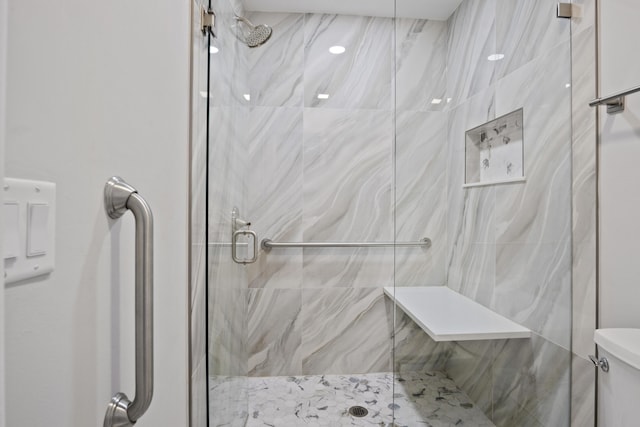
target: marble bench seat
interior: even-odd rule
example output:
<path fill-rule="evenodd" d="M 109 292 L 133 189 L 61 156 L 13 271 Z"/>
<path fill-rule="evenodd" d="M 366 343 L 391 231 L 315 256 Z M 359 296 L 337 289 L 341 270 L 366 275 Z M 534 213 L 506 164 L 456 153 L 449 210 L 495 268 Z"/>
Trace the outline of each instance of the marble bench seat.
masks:
<path fill-rule="evenodd" d="M 531 334 L 530 330 L 510 320 L 474 301 L 456 292 L 445 286 L 429 286 L 425 287 L 385 287 L 384 292 L 390 298 L 435 341 L 460 341 L 523 338 L 529 338 Z"/>

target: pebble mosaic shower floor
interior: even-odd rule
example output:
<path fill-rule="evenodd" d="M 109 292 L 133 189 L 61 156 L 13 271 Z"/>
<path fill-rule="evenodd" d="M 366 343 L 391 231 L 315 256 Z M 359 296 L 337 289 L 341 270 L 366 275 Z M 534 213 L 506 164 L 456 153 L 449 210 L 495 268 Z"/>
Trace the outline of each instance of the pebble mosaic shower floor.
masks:
<path fill-rule="evenodd" d="M 339 375 L 251 378 L 247 379 L 249 406 L 246 427 L 270 426 L 274 427 L 351 426 L 413 427 L 420 426 L 442 427 L 447 426 L 462 426 L 485 427 L 494 425 L 454 382 L 443 373 L 404 373 L 395 379 L 395 387 L 392 373 L 356 375 Z M 350 415 L 347 409 L 356 405 L 368 409 L 368 415 L 361 418 Z M 395 422 L 391 419 L 395 408 Z"/>

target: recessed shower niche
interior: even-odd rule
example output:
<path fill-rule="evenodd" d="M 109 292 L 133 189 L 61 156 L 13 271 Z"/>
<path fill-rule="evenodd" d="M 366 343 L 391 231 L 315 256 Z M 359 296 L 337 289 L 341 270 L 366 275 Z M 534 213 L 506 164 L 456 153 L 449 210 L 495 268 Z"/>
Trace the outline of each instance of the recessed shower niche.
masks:
<path fill-rule="evenodd" d="M 524 149 L 523 126 L 523 109 L 519 109 L 468 131 L 465 134 L 465 187 L 488 185 L 502 183 L 524 181 Z"/>

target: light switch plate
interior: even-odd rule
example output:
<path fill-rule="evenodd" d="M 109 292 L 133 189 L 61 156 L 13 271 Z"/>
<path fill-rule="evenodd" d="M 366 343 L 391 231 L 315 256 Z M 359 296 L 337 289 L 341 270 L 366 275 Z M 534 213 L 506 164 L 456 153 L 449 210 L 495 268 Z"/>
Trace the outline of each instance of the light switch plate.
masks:
<path fill-rule="evenodd" d="M 8 259 L 17 258 L 20 252 L 19 226 L 19 204 L 14 201 L 4 201 L 4 242 L 3 246 L 4 254 L 3 258 Z"/>
<path fill-rule="evenodd" d="M 13 204 L 9 211 L 17 212 L 17 228 L 15 219 L 5 217 L 5 233 L 12 233 L 17 242 L 9 252 L 18 252 L 9 258 L 4 258 L 5 276 L 5 283 L 11 283 L 51 273 L 54 269 L 55 257 L 55 209 L 56 185 L 50 182 L 36 181 L 11 178 L 5 178 L 3 188 L 6 212 L 6 203 Z"/>

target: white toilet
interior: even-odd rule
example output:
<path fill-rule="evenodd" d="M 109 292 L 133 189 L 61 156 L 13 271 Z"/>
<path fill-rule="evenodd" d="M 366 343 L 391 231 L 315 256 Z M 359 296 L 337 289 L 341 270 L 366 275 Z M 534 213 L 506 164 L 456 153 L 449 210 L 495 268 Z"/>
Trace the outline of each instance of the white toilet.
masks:
<path fill-rule="evenodd" d="M 640 425 L 640 329 L 620 328 L 595 330 L 594 340 L 598 346 L 600 362 L 605 357 L 609 366 L 608 373 L 600 368 L 598 375 L 598 427 L 636 427 Z"/>

